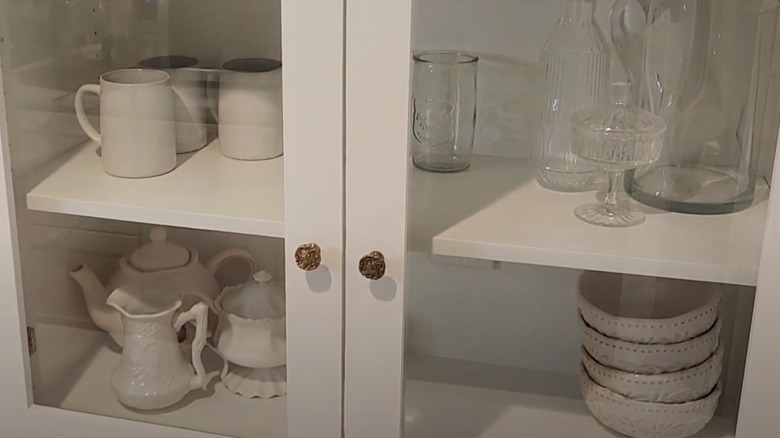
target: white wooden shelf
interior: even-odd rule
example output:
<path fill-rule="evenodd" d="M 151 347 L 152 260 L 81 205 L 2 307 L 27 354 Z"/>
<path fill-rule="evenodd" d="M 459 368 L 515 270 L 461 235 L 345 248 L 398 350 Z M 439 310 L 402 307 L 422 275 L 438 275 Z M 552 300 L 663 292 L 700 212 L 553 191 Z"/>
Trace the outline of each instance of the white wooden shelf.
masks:
<path fill-rule="evenodd" d="M 279 397 L 267 400 L 259 399 L 247 399 L 229 392 L 215 378 L 205 391 L 192 391 L 178 404 L 163 410 L 148 412 L 127 409 L 117 401 L 110 386 L 110 374 L 119 362 L 120 353 L 108 336 L 101 332 L 43 324 L 36 324 L 37 351 L 33 356 L 33 361 L 38 364 L 34 382 L 35 403 L 70 410 L 200 431 L 240 438 L 258 437 L 259 432 L 265 438 L 286 438 L 286 397 Z M 221 369 L 221 360 L 214 354 L 206 350 L 204 356 L 208 371 Z"/>
<path fill-rule="evenodd" d="M 631 202 L 648 215 L 645 223 L 634 228 L 610 229 L 586 224 L 574 216 L 573 211 L 578 205 L 597 201 L 597 192 L 570 194 L 546 190 L 536 182 L 534 168 L 524 160 L 476 156 L 469 171 L 452 174 L 436 174 L 413 169 L 410 193 L 410 250 L 449 256 L 580 269 L 587 269 L 754 286 L 756 282 L 767 210 L 768 187 L 761 181 L 754 206 L 744 211 L 730 215 L 704 216 L 669 213 Z"/>
<path fill-rule="evenodd" d="M 513 437 L 536 438 L 565 437 L 590 438 L 613 438 L 621 436 L 604 428 L 591 416 L 579 394 L 577 377 L 425 356 L 412 357 L 408 364 L 405 398 L 405 438 L 445 437 L 450 438 L 500 438 Z M 717 416 L 696 438 L 734 438 L 735 421 Z"/>
<path fill-rule="evenodd" d="M 576 436 L 580 438 L 613 438 L 617 435 L 607 431 L 593 419 L 580 397 L 576 376 L 542 372 L 427 356 L 412 356 L 408 362 L 405 407 L 405 438 L 447 437 L 452 438 L 503 438 L 520 435 L 530 438 L 542 438 Z M 120 353 L 108 336 L 98 331 L 43 324 L 36 324 L 37 353 L 33 354 L 35 403 L 70 410 L 242 438 L 256 437 L 260 430 L 264 438 L 286 438 L 286 397 L 279 397 L 268 400 L 248 399 L 229 393 L 215 379 L 204 392 L 195 391 L 170 408 L 150 413 L 127 409 L 118 402 L 110 387 L 109 376 L 119 361 Z M 734 421 L 717 417 L 697 438 L 734 438 Z M 220 369 L 219 359 L 206 352 L 206 369 Z"/>
<path fill-rule="evenodd" d="M 276 237 L 284 237 L 283 158 L 255 162 L 230 160 L 219 153 L 218 139 L 205 148 L 192 154 L 180 155 L 176 170 L 162 176 L 140 179 L 126 179 L 113 177 L 103 172 L 95 143 L 89 142 L 51 164 L 41 171 L 51 172 L 27 194 L 27 208 L 34 210 L 136 222 Z"/>

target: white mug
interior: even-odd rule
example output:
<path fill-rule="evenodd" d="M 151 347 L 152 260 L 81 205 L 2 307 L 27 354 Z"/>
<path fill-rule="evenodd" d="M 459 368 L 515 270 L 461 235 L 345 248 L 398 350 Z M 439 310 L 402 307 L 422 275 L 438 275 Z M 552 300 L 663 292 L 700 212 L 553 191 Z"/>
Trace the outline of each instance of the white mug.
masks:
<path fill-rule="evenodd" d="M 176 153 L 189 153 L 203 148 L 207 143 L 207 130 L 206 119 L 208 112 L 208 104 L 206 98 L 206 71 L 196 68 L 199 62 L 197 58 L 182 56 L 159 56 L 143 60 L 139 63 L 142 67 L 162 70 L 170 75 L 174 101 L 174 116 L 176 124 Z"/>
<path fill-rule="evenodd" d="M 241 160 L 262 160 L 277 157 L 283 154 L 282 129 L 282 78 L 281 61 L 261 58 L 246 58 L 233 60 L 224 64 L 219 81 L 218 126 L 221 153 L 229 158 Z"/>
<path fill-rule="evenodd" d="M 100 85 L 94 84 L 83 85 L 76 93 L 75 106 L 77 119 L 88 137 L 100 145 L 103 170 L 114 177 L 139 178 L 161 175 L 174 169 L 176 165 L 175 131 L 172 93 L 169 84 L 170 77 L 165 71 L 145 69 L 125 69 L 105 73 L 100 78 Z M 84 108 L 84 96 L 87 92 L 100 95 L 100 120 L 101 132 L 97 131 L 89 121 Z"/>

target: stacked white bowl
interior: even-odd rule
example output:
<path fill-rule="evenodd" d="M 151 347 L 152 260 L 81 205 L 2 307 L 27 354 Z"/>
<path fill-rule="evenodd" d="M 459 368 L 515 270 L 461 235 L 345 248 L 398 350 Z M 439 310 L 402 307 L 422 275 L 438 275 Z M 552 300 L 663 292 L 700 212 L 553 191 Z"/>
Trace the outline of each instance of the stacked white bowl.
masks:
<path fill-rule="evenodd" d="M 578 290 L 583 349 L 581 384 L 584 399 L 594 417 L 607 427 L 633 438 L 685 438 L 696 434 L 712 419 L 721 393 L 719 383 L 724 351 L 719 341 L 721 326 L 718 315 L 721 288 L 716 284 L 596 272 L 584 272 L 580 277 Z"/>

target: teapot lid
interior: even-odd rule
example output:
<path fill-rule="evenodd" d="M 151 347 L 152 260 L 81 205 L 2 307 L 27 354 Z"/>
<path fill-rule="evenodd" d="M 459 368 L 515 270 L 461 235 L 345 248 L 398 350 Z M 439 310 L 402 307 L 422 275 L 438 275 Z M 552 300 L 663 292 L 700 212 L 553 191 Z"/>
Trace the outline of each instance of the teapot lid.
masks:
<path fill-rule="evenodd" d="M 137 270 L 145 272 L 158 271 L 177 268 L 185 266 L 190 262 L 191 256 L 190 251 L 184 247 L 167 241 L 167 233 L 165 229 L 161 227 L 154 227 L 150 233 L 150 242 L 143 245 L 132 253 L 129 259 L 130 265 Z"/>
<path fill-rule="evenodd" d="M 285 314 L 285 293 L 283 285 L 273 281 L 270 273 L 261 270 L 255 273 L 252 281 L 240 286 L 231 287 L 224 296 L 221 304 L 223 309 L 228 313 L 237 315 L 244 318 L 251 319 L 283 318 Z"/>

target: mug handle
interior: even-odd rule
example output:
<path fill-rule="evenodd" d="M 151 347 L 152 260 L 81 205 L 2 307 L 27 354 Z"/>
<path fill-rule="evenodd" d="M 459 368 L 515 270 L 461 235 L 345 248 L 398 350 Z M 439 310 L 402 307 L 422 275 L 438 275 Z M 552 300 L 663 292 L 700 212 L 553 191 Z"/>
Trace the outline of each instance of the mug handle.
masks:
<path fill-rule="evenodd" d="M 100 86 L 96 84 L 87 84 L 80 87 L 77 92 L 75 98 L 75 104 L 76 116 L 80 125 L 90 139 L 97 143 L 98 145 L 102 145 L 101 140 L 101 135 L 93 126 L 90 122 L 86 114 L 84 102 L 84 95 L 87 93 L 93 93 L 100 96 Z"/>
<path fill-rule="evenodd" d="M 187 322 L 194 321 L 196 330 L 194 338 L 192 342 L 192 355 L 191 359 L 195 374 L 192 378 L 190 386 L 190 390 L 199 389 L 203 389 L 217 373 L 211 373 L 207 374 L 201 358 L 202 351 L 206 345 L 208 326 L 208 318 L 209 308 L 207 304 L 203 302 L 198 302 L 188 310 L 179 314 L 175 319 L 174 324 L 174 328 L 177 333 Z"/>

